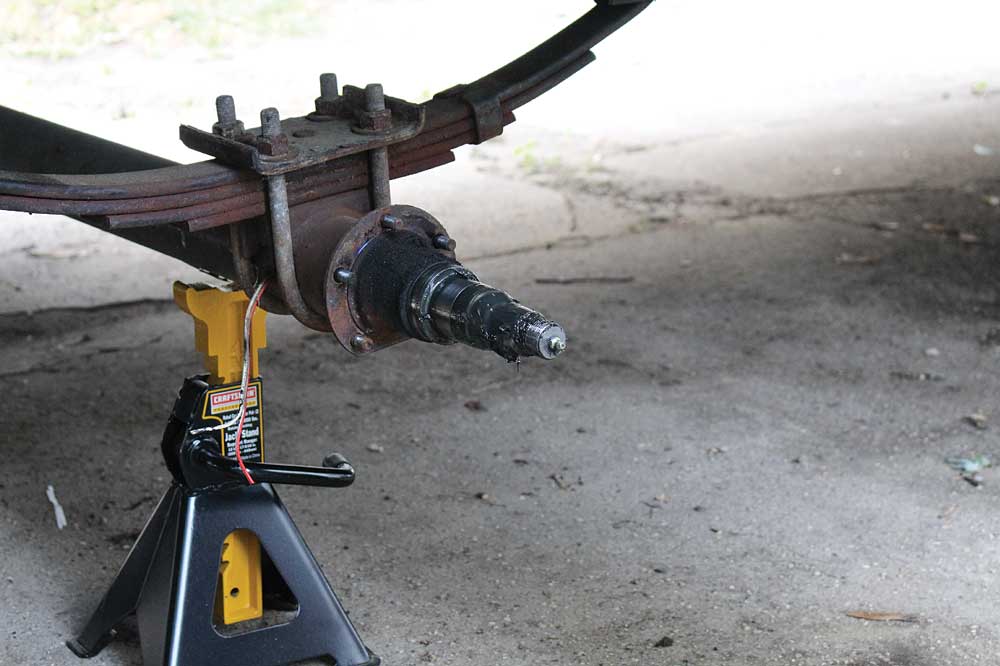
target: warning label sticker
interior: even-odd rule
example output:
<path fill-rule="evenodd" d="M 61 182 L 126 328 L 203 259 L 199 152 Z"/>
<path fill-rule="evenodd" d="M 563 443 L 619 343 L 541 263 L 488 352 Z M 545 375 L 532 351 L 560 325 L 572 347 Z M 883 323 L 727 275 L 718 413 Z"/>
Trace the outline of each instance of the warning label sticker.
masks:
<path fill-rule="evenodd" d="M 240 451 L 243 459 L 249 461 L 263 461 L 263 426 L 262 403 L 262 383 L 259 378 L 249 382 L 246 398 L 246 410 L 240 443 Z M 239 383 L 212 388 L 206 392 L 201 414 L 204 425 L 216 425 L 231 421 L 238 415 L 241 402 L 241 389 Z M 235 448 L 238 423 L 234 423 L 224 430 L 225 449 L 222 453 L 228 457 L 235 457 Z"/>
<path fill-rule="evenodd" d="M 239 408 L 241 400 L 241 391 L 238 387 L 235 389 L 224 389 L 218 392 L 209 392 L 209 414 L 214 415 L 237 411 Z M 246 398 L 247 407 L 252 408 L 257 407 L 258 399 L 258 387 L 251 383 L 248 387 Z"/>

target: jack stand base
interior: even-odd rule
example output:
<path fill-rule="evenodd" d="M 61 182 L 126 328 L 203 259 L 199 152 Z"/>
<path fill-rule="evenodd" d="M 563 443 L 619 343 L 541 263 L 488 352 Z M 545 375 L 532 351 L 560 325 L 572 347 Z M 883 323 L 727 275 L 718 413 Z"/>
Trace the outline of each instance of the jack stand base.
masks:
<path fill-rule="evenodd" d="M 275 666 L 317 657 L 332 657 L 338 666 L 378 666 L 381 660 L 365 647 L 270 483 L 192 490 L 174 482 L 162 498 L 101 603 L 79 636 L 66 644 L 79 657 L 94 657 L 115 635 L 115 628 L 133 611 L 137 616 L 144 666 Z M 298 612 L 289 622 L 223 637 L 212 625 L 221 549 L 224 539 L 237 528 L 254 532 L 298 604 Z"/>

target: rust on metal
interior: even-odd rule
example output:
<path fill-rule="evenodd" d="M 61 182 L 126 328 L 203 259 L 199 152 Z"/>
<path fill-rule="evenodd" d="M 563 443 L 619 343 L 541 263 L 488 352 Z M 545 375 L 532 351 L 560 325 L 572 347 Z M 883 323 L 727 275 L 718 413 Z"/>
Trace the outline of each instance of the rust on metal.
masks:
<path fill-rule="evenodd" d="M 216 158 L 228 165 L 251 170 L 262 175 L 285 174 L 402 141 L 419 134 L 424 124 L 425 107 L 392 97 L 385 97 L 382 109 L 366 109 L 366 91 L 353 86 L 345 86 L 342 94 L 329 104 L 330 115 L 312 113 L 307 116 L 286 119 L 280 122 L 280 131 L 267 135 L 264 124 L 231 138 L 183 124 L 180 129 L 180 139 L 188 147 Z"/>
<path fill-rule="evenodd" d="M 352 282 L 340 282 L 337 277 L 337 269 L 350 270 L 367 244 L 382 234 L 409 231 L 431 239 L 441 235 L 447 236 L 447 231 L 435 218 L 419 208 L 405 205 L 392 205 L 384 208 L 373 210 L 356 222 L 345 234 L 328 260 L 325 283 L 325 297 L 326 313 L 335 336 L 344 348 L 354 353 L 370 353 L 406 340 L 409 336 L 390 323 L 378 319 L 358 301 L 357 292 Z M 438 250 L 442 256 L 453 261 L 455 257 L 453 249 L 445 248 Z M 389 228 L 381 222 L 389 215 L 395 223 Z M 360 347 L 351 340 L 366 340 L 365 346 Z"/>
<path fill-rule="evenodd" d="M 304 205 L 316 210 L 349 203 L 342 219 L 362 217 L 366 209 L 387 209 L 390 180 L 440 166 L 454 160 L 454 148 L 494 137 L 515 118 L 512 111 L 558 84 L 594 59 L 590 48 L 646 8 L 649 2 L 619 3 L 603 1 L 559 33 L 507 65 L 471 83 L 450 88 L 419 106 L 349 85 L 341 91 L 333 74 L 322 74 L 314 113 L 282 121 L 270 109 L 262 118 L 262 129 L 246 131 L 236 116 L 233 100 L 224 94 L 216 100 L 217 121 L 211 133 L 182 126 L 184 142 L 217 158 L 184 166 L 0 106 L 0 208 L 35 213 L 64 214 L 179 259 L 204 270 L 245 283 L 273 273 L 281 262 L 289 284 L 289 268 L 311 240 L 296 231 L 298 213 Z M 291 235 L 274 240 L 265 223 L 269 199 L 261 176 L 283 175 Z M 364 349 L 386 344 L 377 330 L 354 332 L 365 337 Z M 326 238 L 310 252 L 333 252 L 334 238 Z M 326 276 L 313 275 L 302 281 L 308 301 L 312 282 L 322 283 Z M 239 232 L 217 228 L 238 223 Z M 313 303 L 312 309 L 326 310 L 326 304 Z M 285 309 L 281 302 L 272 302 L 271 309 Z M 368 194 L 367 204 L 357 203 Z"/>

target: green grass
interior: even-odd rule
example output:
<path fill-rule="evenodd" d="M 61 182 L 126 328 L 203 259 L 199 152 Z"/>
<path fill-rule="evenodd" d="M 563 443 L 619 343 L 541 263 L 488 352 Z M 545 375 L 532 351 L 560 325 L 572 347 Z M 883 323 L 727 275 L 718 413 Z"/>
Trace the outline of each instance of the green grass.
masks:
<path fill-rule="evenodd" d="M 177 47 L 194 46 L 213 50 L 229 44 L 247 43 L 262 37 L 293 37 L 311 32 L 310 16 L 323 6 L 318 0 L 166 0 L 158 2 L 135 0 L 0 0 L 0 51 L 17 56 L 56 59 L 78 56 L 107 45 L 126 44 L 149 50 L 166 52 Z"/>
<path fill-rule="evenodd" d="M 533 140 L 514 148 L 513 155 L 518 159 L 516 163 L 519 169 L 528 175 L 535 175 L 545 173 L 552 173 L 568 170 L 559 156 L 539 156 L 537 142 Z"/>

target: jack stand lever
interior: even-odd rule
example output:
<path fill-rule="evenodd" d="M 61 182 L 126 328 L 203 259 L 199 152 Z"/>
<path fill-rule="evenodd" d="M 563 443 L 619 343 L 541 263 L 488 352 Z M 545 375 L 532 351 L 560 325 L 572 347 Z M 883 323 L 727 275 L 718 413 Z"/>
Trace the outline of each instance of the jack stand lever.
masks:
<path fill-rule="evenodd" d="M 355 480 L 355 472 L 350 463 L 339 454 L 334 453 L 326 458 L 322 467 L 268 463 L 246 462 L 245 467 L 255 482 L 330 487 L 347 487 Z M 234 459 L 222 456 L 216 451 L 218 444 L 212 441 L 195 440 L 182 450 L 181 464 L 187 483 L 193 487 L 208 487 L 231 481 L 245 483 L 245 477 Z M 327 461 L 335 461 L 335 464 L 327 465 Z M 197 476 L 190 474 L 197 469 Z"/>

